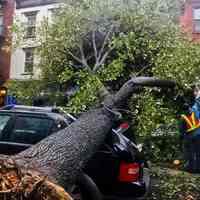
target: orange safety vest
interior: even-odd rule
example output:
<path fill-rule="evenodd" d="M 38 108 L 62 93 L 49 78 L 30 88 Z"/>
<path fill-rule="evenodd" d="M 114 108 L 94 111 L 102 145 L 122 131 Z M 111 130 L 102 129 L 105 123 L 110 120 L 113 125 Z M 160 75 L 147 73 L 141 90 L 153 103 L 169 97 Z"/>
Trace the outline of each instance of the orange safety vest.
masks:
<path fill-rule="evenodd" d="M 191 115 L 187 116 L 185 115 L 181 115 L 181 117 L 185 120 L 187 129 L 186 132 L 190 132 L 200 127 L 200 120 L 198 119 L 196 119 L 194 111 L 193 113 L 192 111 Z"/>

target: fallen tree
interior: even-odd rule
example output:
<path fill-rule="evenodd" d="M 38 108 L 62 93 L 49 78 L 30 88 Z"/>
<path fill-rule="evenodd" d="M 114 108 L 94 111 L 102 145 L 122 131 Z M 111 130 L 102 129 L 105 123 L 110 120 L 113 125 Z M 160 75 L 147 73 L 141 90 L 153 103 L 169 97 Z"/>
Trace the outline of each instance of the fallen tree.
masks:
<path fill-rule="evenodd" d="M 111 128 L 116 119 L 117 113 L 115 109 L 120 107 L 134 92 L 139 87 L 144 86 L 173 87 L 175 84 L 171 81 L 161 80 L 153 78 L 141 77 L 134 78 L 125 83 L 119 91 L 114 95 L 108 95 L 103 102 L 101 107 L 90 111 L 82 115 L 77 121 L 73 123 L 65 129 L 48 137 L 30 148 L 15 156 L 8 158 L 3 156 L 0 160 L 0 168 L 1 182 L 0 194 L 6 195 L 4 199 L 19 199 L 19 195 L 21 199 L 70 199 L 70 198 L 61 187 L 67 188 L 76 181 L 77 175 L 100 145 Z M 52 197 L 53 194 L 58 196 Z"/>

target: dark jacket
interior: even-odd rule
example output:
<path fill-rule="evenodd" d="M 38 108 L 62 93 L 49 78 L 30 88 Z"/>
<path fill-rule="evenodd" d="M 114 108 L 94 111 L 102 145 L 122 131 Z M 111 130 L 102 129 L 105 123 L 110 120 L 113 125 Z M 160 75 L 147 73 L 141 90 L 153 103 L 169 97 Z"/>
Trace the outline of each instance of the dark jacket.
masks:
<path fill-rule="evenodd" d="M 198 128 L 193 131 L 189 133 L 187 132 L 187 128 L 186 121 L 183 119 L 181 119 L 180 124 L 180 135 L 181 139 L 189 139 L 200 138 L 200 128 Z M 188 116 L 186 115 L 191 115 L 192 112 L 194 112 L 196 119 L 200 119 L 200 98 L 196 99 L 195 100 L 195 101 L 192 107 L 187 111 L 189 112 L 184 115 Z"/>
<path fill-rule="evenodd" d="M 200 97 L 197 99 L 195 99 L 195 102 L 191 109 L 191 112 L 194 112 L 197 119 L 200 119 Z"/>

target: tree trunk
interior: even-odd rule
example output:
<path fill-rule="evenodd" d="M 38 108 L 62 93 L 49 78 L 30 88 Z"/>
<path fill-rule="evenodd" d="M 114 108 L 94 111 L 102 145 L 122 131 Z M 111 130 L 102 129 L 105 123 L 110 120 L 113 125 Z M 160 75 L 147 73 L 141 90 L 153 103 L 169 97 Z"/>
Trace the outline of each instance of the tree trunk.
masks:
<path fill-rule="evenodd" d="M 76 178 L 78 174 L 85 164 L 102 143 L 106 135 L 111 128 L 112 124 L 112 114 L 108 113 L 104 108 L 101 108 L 84 114 L 80 119 L 73 123 L 67 128 L 56 133 L 48 137 L 32 147 L 26 150 L 19 154 L 14 158 L 18 164 L 18 165 L 23 166 L 27 169 L 33 168 L 38 170 L 52 179 L 61 186 L 65 187 L 72 184 Z"/>
<path fill-rule="evenodd" d="M 111 128 L 115 119 L 115 115 L 112 111 L 113 108 L 117 107 L 128 98 L 134 91 L 136 86 L 156 86 L 169 87 L 174 86 L 174 83 L 169 81 L 163 81 L 152 78 L 146 78 L 142 77 L 133 79 L 124 84 L 117 94 L 113 96 L 106 97 L 105 101 L 103 102 L 104 106 L 95 110 L 91 110 L 83 115 L 75 122 L 65 129 L 48 137 L 35 145 L 16 156 L 12 157 L 15 161 L 18 167 L 26 172 L 30 170 L 36 171 L 37 170 L 42 177 L 46 176 L 53 182 L 66 188 L 72 184 L 76 179 L 79 173 L 86 163 L 98 149 L 98 148 L 103 142 L 107 134 Z"/>

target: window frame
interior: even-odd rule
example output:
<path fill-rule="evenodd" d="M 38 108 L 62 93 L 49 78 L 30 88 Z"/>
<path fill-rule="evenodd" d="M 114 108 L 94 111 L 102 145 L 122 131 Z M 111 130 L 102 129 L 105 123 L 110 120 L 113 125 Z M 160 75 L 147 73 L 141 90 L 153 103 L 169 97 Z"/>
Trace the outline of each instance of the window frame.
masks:
<path fill-rule="evenodd" d="M 23 74 L 33 74 L 34 70 L 34 65 L 35 51 L 34 53 L 35 49 L 34 47 L 28 47 L 30 48 L 25 48 L 23 49 L 25 57 L 24 55 L 24 67 Z M 27 56 L 27 54 L 30 53 L 33 55 L 28 57 L 30 57 L 29 59 Z M 31 70 L 29 70 L 30 66 L 29 68 L 28 65 L 31 66 Z"/>
<path fill-rule="evenodd" d="M 3 128 L 4 129 L 0 130 L 0 140 L 1 138 L 1 141 L 4 136 L 6 131 L 7 133 L 7 130 L 9 130 L 11 123 L 12 125 L 13 115 L 11 114 L 6 113 L 2 113 L 1 112 L 0 117 L 2 116 L 6 116 L 9 117 L 7 121 L 6 122 L 6 123 Z"/>
<path fill-rule="evenodd" d="M 200 33 L 200 6 L 193 6 L 192 11 L 192 29 L 193 33 L 198 33 L 196 34 Z M 195 18 L 195 10 L 199 10 L 199 17 L 197 18 Z M 199 30 L 196 29 L 196 23 L 199 23 Z"/>
<path fill-rule="evenodd" d="M 24 39 L 32 39 L 36 38 L 36 29 L 37 15 L 38 11 L 29 11 L 31 12 L 27 12 L 23 13 L 26 18 L 27 22 L 25 24 L 25 32 Z M 31 19 L 32 17 L 32 21 Z"/>
<path fill-rule="evenodd" d="M 51 134 L 51 131 L 54 124 L 54 120 L 48 117 L 33 115 L 29 114 L 15 113 L 15 117 L 13 121 L 12 128 L 6 136 L 6 137 L 5 141 L 8 142 L 14 142 L 11 139 L 13 133 L 14 135 L 15 126 L 16 128 L 17 119 L 22 118 L 30 118 L 34 119 L 33 118 L 39 119 L 43 120 L 42 119 L 51 121 L 51 126 L 49 126 L 49 130 L 46 133 L 44 137 L 40 140 L 38 142 L 47 137 Z M 27 141 L 26 143 L 14 141 L 15 143 L 24 144 L 29 144 Z M 36 133 L 38 137 L 41 136 L 37 133 Z M 24 133 L 28 134 L 28 130 L 27 132 Z M 30 145 L 32 145 L 31 143 Z"/>
<path fill-rule="evenodd" d="M 0 19 L 2 16 L 2 25 L 0 22 L 0 35 L 3 35 L 4 33 L 4 16 L 1 12 L 0 14 Z"/>
<path fill-rule="evenodd" d="M 5 115 L 10 116 L 10 118 L 3 130 L 1 134 L 0 139 L 2 141 L 6 141 L 7 138 L 10 132 L 11 131 L 12 131 L 15 119 L 15 114 L 11 113 L 4 112 L 6 113 L 0 113 L 0 115 Z"/>

